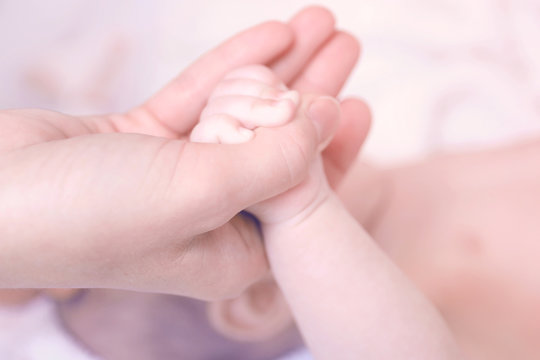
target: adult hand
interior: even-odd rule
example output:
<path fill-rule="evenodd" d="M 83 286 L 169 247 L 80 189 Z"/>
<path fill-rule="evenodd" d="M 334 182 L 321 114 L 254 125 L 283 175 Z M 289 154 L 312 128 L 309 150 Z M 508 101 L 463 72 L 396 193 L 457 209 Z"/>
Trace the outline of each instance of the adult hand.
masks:
<path fill-rule="evenodd" d="M 194 125 L 211 90 L 224 73 L 236 67 L 253 63 L 269 64 L 295 89 L 336 95 L 358 57 L 358 45 L 352 37 L 335 30 L 332 16 L 322 8 L 309 8 L 299 13 L 288 25 L 276 22 L 265 23 L 237 35 L 201 58 L 146 103 L 124 114 L 90 117 L 76 117 L 40 110 L 3 111 L 0 115 L 0 249 L 0 287 L 109 287 L 177 294 L 207 299 L 233 296 L 267 272 L 264 251 L 254 224 L 236 215 L 244 208 L 291 188 L 303 179 L 320 140 L 312 121 L 305 118 L 278 129 L 262 129 L 254 140 L 245 144 L 227 146 L 189 143 L 184 139 Z M 357 152 L 369 125 L 369 114 L 364 104 L 356 99 L 342 102 L 342 126 L 325 155 L 332 183 L 337 184 Z"/>

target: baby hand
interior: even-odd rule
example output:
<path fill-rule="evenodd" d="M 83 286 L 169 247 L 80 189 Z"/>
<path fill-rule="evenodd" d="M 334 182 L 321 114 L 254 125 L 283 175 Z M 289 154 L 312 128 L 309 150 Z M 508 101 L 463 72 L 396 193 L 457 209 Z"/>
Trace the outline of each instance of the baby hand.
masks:
<path fill-rule="evenodd" d="M 273 127 L 283 125 L 290 121 L 295 113 L 299 100 L 298 92 L 288 90 L 272 71 L 265 67 L 256 65 L 243 67 L 228 73 L 213 91 L 206 106 L 201 114 L 200 121 L 193 130 L 190 139 L 195 142 L 232 144 L 245 142 L 251 140 L 257 127 Z"/>
<path fill-rule="evenodd" d="M 300 96 L 298 92 L 289 90 L 271 70 L 263 66 L 254 65 L 240 68 L 231 72 L 217 85 L 200 117 L 200 121 L 191 133 L 191 141 L 211 143 L 233 144 L 249 141 L 256 135 L 257 128 L 262 127 L 267 128 L 281 126 L 295 119 L 302 112 L 309 112 L 310 117 L 326 117 L 333 120 L 323 122 L 337 127 L 338 122 L 333 119 L 341 115 L 337 101 L 329 97 L 318 98 L 315 102 L 313 94 Z M 310 168 L 310 174 L 306 180 L 291 190 L 251 207 L 248 210 L 256 215 L 261 222 L 268 224 L 280 223 L 289 220 L 300 221 L 329 194 L 330 190 L 325 177 L 321 157 L 317 156 Z M 297 133 L 298 137 L 308 135 Z"/>

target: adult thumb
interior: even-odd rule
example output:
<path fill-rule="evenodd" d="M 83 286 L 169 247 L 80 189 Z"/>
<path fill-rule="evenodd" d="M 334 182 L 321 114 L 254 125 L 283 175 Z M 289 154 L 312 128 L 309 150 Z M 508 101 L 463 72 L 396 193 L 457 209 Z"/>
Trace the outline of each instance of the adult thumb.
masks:
<path fill-rule="evenodd" d="M 328 96 L 304 95 L 294 120 L 283 126 L 274 128 L 257 128 L 253 139 L 247 143 L 227 145 L 222 144 L 188 143 L 184 147 L 182 156 L 177 167 L 178 171 L 186 175 L 182 177 L 186 182 L 179 191 L 189 191 L 181 197 L 192 197 L 189 201 L 194 204 L 199 203 L 202 207 L 212 202 L 215 216 L 223 215 L 229 218 L 239 211 L 290 189 L 305 179 L 312 161 L 322 148 L 328 144 L 339 125 L 340 115 L 340 106 L 336 100 Z M 188 190 L 198 188 L 196 192 Z"/>

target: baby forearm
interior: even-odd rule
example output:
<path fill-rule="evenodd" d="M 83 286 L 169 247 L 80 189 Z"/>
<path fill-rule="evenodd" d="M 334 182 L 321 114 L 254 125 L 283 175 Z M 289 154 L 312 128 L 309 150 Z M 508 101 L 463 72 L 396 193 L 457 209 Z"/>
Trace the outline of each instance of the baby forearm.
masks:
<path fill-rule="evenodd" d="M 329 199 L 325 201 L 308 217 L 302 222 L 276 225 L 264 227 L 268 254 L 275 276 L 291 307 L 299 327 L 314 356 L 320 359 L 446 359 L 459 358 L 457 349 L 444 323 L 431 305 L 407 280 L 401 273 L 383 254 L 370 238 L 344 208 L 335 196 L 331 195 Z"/>

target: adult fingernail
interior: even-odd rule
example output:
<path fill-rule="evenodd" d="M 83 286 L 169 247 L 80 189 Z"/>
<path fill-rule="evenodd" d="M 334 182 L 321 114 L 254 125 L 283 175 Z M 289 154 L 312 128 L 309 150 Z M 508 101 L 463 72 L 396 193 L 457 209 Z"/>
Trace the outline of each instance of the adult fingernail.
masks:
<path fill-rule="evenodd" d="M 306 113 L 307 117 L 313 122 L 318 132 L 319 138 L 319 143 L 326 145 L 331 139 L 338 126 L 340 119 L 340 106 L 335 98 L 327 96 L 322 96 L 313 100 L 309 106 Z"/>

